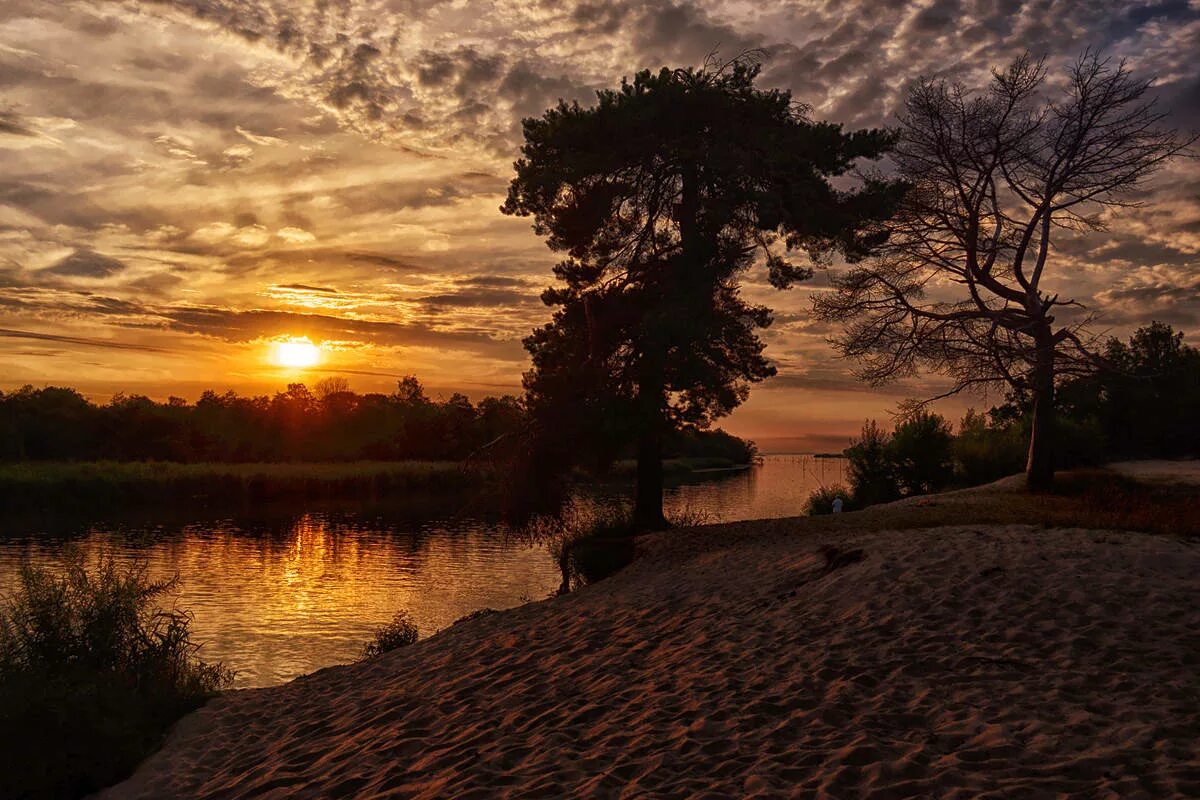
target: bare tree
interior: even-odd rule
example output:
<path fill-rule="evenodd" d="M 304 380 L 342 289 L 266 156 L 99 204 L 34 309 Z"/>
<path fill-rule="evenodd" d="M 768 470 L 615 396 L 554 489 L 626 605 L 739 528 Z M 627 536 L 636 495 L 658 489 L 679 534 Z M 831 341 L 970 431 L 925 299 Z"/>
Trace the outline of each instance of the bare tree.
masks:
<path fill-rule="evenodd" d="M 1056 377 L 1091 368 L 1093 362 L 1087 328 L 1092 316 L 1082 304 L 1045 287 L 1057 267 L 1052 240 L 1059 234 L 1103 230 L 1105 212 L 1138 204 L 1136 191 L 1148 175 L 1195 142 L 1161 125 L 1166 115 L 1149 95 L 1151 82 L 1133 77 L 1125 66 L 1086 51 L 1070 68 L 1064 85 L 1048 83 L 1043 62 L 1024 56 L 994 74 L 988 90 L 976 94 L 942 81 L 922 79 L 908 94 L 895 156 L 900 171 L 911 187 L 887 242 L 870 261 L 834 278 L 834 290 L 813 300 L 817 316 L 845 325 L 834 345 L 861 364 L 860 377 L 876 385 L 926 369 L 952 377 L 954 386 L 938 398 L 972 387 L 1005 385 L 1030 393 L 1035 407 L 1026 473 L 1031 488 L 1045 488 L 1052 482 L 1054 467 L 1054 389 Z"/>

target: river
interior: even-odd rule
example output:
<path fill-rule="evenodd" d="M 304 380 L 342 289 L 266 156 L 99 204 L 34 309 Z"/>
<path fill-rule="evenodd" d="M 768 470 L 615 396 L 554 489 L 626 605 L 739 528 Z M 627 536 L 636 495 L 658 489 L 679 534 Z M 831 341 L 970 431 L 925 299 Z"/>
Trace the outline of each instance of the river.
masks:
<path fill-rule="evenodd" d="M 560 585 L 560 573 L 544 547 L 511 540 L 493 523 L 462 509 L 292 508 L 240 510 L 234 515 L 176 510 L 156 516 L 65 522 L 60 518 L 8 520 L 0 540 L 0 594 L 12 591 L 21 560 L 57 565 L 68 542 L 92 559 L 104 551 L 123 561 L 142 559 L 153 577 L 179 576 L 178 590 L 168 601 L 193 613 L 193 640 L 203 643 L 199 656 L 236 669 L 236 687 L 273 685 L 325 666 L 353 661 L 375 629 L 401 610 L 407 611 L 424 637 L 481 608 L 502 609 L 546 597 Z M 667 511 L 710 522 L 799 515 L 811 489 L 844 481 L 844 461 L 799 455 L 772 455 L 745 471 L 705 473 L 666 491 Z"/>

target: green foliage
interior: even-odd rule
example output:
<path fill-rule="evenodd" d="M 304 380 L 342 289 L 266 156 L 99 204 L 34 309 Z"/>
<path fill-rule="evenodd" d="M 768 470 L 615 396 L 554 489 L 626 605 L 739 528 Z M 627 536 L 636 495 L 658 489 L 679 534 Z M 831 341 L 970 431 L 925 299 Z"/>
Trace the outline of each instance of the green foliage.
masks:
<path fill-rule="evenodd" d="M 890 437 L 873 419 L 864 423 L 859 437 L 843 452 L 848 460 L 847 475 L 853 500 L 858 507 L 893 501 L 901 496 L 896 471 L 889 448 Z"/>
<path fill-rule="evenodd" d="M 475 405 L 458 393 L 443 401 L 430 400 L 416 377 L 401 379 L 394 394 L 354 394 L 343 382 L 318 381 L 316 394 L 299 382 L 271 397 L 245 397 L 206 391 L 194 405 L 175 397 L 162 404 L 141 396 L 116 395 L 106 406 L 90 403 L 75 390 L 53 387 L 38 389 L 28 386 L 0 395 L 0 460 L 152 460 L 182 462 L 258 462 L 382 460 L 459 460 L 524 427 L 527 418 L 521 401 L 510 396 L 485 398 Z"/>
<path fill-rule="evenodd" d="M 953 476 L 952 432 L 949 423 L 939 415 L 924 411 L 920 411 L 897 424 L 887 445 L 888 457 L 892 463 L 894 475 L 901 494 L 907 496 L 941 491 L 949 483 Z"/>
<path fill-rule="evenodd" d="M 363 659 L 371 658 L 393 650 L 413 644 L 419 639 L 419 631 L 406 612 L 400 610 L 391 621 L 376 630 L 371 641 L 366 644 L 363 651 Z"/>
<path fill-rule="evenodd" d="M 988 417 L 969 409 L 960 424 L 960 429 L 952 444 L 957 481 L 968 486 L 984 484 L 1021 472 L 1024 467 L 1028 445 L 1028 428 L 1022 425 L 1006 424 L 989 424 Z"/>
<path fill-rule="evenodd" d="M 844 512 L 856 510 L 851 492 L 844 486 L 838 485 L 823 486 L 811 492 L 805 503 L 804 510 L 807 516 L 819 516 L 833 513 L 833 504 L 836 499 L 842 499 Z"/>
<path fill-rule="evenodd" d="M 189 639 L 189 616 L 180 610 L 159 608 L 158 601 L 175 586 L 175 581 L 151 581 L 142 563 L 122 567 L 106 554 L 89 570 L 80 551 L 68 549 L 61 571 L 22 564 L 16 593 L 7 599 L 0 614 L 0 747 L 12 767 L 0 771 L 0 796 L 34 798 L 76 797 L 120 780 L 159 743 L 171 723 L 232 681 L 232 673 L 220 664 L 206 664 L 195 657 L 198 646 Z"/>

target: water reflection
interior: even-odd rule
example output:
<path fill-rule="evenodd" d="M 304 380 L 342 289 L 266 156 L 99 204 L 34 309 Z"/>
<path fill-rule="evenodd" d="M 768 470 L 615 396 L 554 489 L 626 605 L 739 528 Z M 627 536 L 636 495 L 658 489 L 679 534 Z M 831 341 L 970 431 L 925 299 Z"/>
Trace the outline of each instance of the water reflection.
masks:
<path fill-rule="evenodd" d="M 374 629 L 400 609 L 408 610 L 424 636 L 481 607 L 506 608 L 551 593 L 560 583 L 556 566 L 542 549 L 510 542 L 480 521 L 450 518 L 427 520 L 414 528 L 380 516 L 360 517 L 343 513 L 312 512 L 266 525 L 225 520 L 190 523 L 170 530 L 97 525 L 74 539 L 90 558 L 109 548 L 121 559 L 145 558 L 153 577 L 181 576 L 180 591 L 173 601 L 194 613 L 193 628 L 205 659 L 222 661 L 238 670 L 236 686 L 262 686 L 281 682 L 324 666 L 354 660 Z M 21 554 L 41 563 L 55 563 L 61 555 L 63 539 L 28 537 L 0 546 L 0 586 L 11 580 Z"/>
<path fill-rule="evenodd" d="M 668 512 L 692 512 L 711 522 L 724 522 L 749 519 L 774 518 L 804 515 L 804 503 L 812 491 L 820 487 L 845 484 L 845 458 L 819 458 L 809 455 L 775 455 L 765 457 L 760 465 L 748 470 L 722 473 L 705 473 L 700 480 L 673 487 L 665 493 Z"/>
<path fill-rule="evenodd" d="M 106 549 L 122 560 L 145 559 L 153 577 L 182 577 L 176 603 L 194 614 L 193 628 L 206 660 L 221 660 L 238 671 L 237 687 L 272 685 L 325 666 L 354 660 L 374 629 L 402 609 L 409 611 L 424 637 L 479 608 L 501 609 L 546 596 L 560 585 L 558 568 L 543 547 L 507 540 L 497 524 L 463 511 L 403 504 L 393 508 L 346 507 L 309 510 L 259 508 L 230 515 L 197 516 L 196 510 L 158 510 L 119 520 L 81 522 L 60 519 L 8 521 L 8 534 L 0 543 L 0 593 L 10 590 L 21 557 L 40 563 L 58 563 L 65 542 L 74 541 L 93 557 Z M 669 489 L 666 500 L 668 514 L 688 510 L 716 521 L 796 515 L 812 487 L 842 481 L 842 461 L 773 455 L 753 470 L 735 473 L 711 473 L 696 481 Z"/>

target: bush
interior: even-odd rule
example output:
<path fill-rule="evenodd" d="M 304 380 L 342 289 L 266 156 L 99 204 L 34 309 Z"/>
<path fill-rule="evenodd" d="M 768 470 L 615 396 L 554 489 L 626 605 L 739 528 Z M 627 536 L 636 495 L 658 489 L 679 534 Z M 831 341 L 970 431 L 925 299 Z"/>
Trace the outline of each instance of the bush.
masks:
<path fill-rule="evenodd" d="M 989 425 L 986 416 L 969 409 L 960 424 L 960 430 L 952 446 L 958 482 L 968 486 L 981 485 L 1020 472 L 1024 469 L 1028 444 L 1028 428 L 1015 423 Z"/>
<path fill-rule="evenodd" d="M 843 511 L 849 511 L 854 510 L 849 490 L 840 485 L 819 488 L 810 493 L 804 507 L 805 513 L 809 516 L 833 514 L 833 501 L 839 498 L 843 500 Z"/>
<path fill-rule="evenodd" d="M 896 500 L 900 497 L 895 467 L 889 451 L 890 437 L 872 419 L 864 424 L 860 436 L 843 452 L 848 460 L 848 479 L 855 504 L 859 507 Z"/>
<path fill-rule="evenodd" d="M 195 657 L 198 646 L 190 641 L 188 613 L 160 608 L 156 601 L 175 587 L 177 581 L 150 581 L 144 564 L 121 567 L 107 554 L 89 571 L 79 550 L 68 549 L 61 571 L 22 564 L 17 589 L 0 610 L 0 745 L 11 766 L 0 771 L 0 796 L 27 798 L 77 797 L 121 780 L 160 743 L 169 726 L 232 681 L 233 673 L 219 664 L 206 664 Z"/>
<path fill-rule="evenodd" d="M 713 515 L 702 509 L 694 508 L 689 505 L 668 515 L 668 522 L 671 527 L 695 527 L 712 524 L 714 520 Z"/>
<path fill-rule="evenodd" d="M 419 631 L 406 612 L 402 611 L 396 614 L 392 621 L 377 629 L 372 640 L 365 645 L 363 652 L 363 659 L 371 658 L 393 650 L 413 644 L 419 639 Z"/>
<path fill-rule="evenodd" d="M 634 554 L 633 536 L 637 533 L 629 507 L 575 499 L 554 514 L 537 516 L 515 533 L 526 541 L 545 543 L 558 564 L 562 577 L 559 594 L 600 580 L 613 574 L 631 562 Z"/>
<path fill-rule="evenodd" d="M 1097 420 L 1093 418 L 1079 420 L 1063 417 L 1056 419 L 1055 465 L 1058 470 L 1100 465 L 1108 461 L 1108 453 L 1104 431 Z"/>
<path fill-rule="evenodd" d="M 887 446 L 887 454 L 892 464 L 896 482 L 901 493 L 907 496 L 939 492 L 949 483 L 953 475 L 953 460 L 952 453 L 953 437 L 949 423 L 939 415 L 920 410 L 902 422 L 898 423 Z"/>

